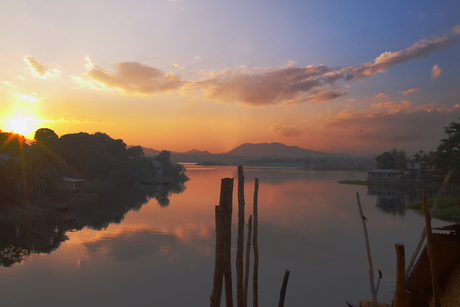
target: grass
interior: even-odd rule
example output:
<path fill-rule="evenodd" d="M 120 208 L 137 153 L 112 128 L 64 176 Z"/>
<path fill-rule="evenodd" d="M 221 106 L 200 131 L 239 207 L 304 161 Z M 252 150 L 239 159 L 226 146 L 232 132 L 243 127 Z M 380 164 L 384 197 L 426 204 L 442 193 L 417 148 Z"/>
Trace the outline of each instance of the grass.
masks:
<path fill-rule="evenodd" d="M 460 222 L 460 196 L 458 195 L 456 196 L 449 196 L 441 199 L 435 214 L 434 218 L 445 221 L 452 222 Z M 417 201 L 408 205 L 408 209 L 416 210 L 420 215 L 423 215 L 422 201 Z M 434 199 L 429 199 L 427 203 L 430 209 L 434 203 Z"/>

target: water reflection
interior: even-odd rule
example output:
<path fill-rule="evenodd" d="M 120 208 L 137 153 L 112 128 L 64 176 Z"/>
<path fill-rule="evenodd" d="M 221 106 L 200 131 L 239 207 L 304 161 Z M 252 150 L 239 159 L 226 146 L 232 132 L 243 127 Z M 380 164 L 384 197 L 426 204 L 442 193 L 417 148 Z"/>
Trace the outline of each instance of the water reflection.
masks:
<path fill-rule="evenodd" d="M 118 224 L 123 220 L 126 213 L 132 210 L 137 211 L 151 199 L 155 199 L 161 207 L 169 206 L 169 197 L 173 194 L 179 194 L 185 190 L 184 182 L 174 182 L 174 183 L 155 185 L 140 185 L 135 188 L 124 188 L 103 190 L 98 193 L 80 193 L 72 195 L 52 195 L 51 200 L 64 202 L 68 205 L 52 208 L 50 212 L 32 216 L 6 218 L 0 219 L 0 266 L 10 267 L 15 264 L 23 261 L 25 256 L 33 254 L 50 253 L 58 248 L 65 241 L 69 239 L 66 233 L 70 231 L 80 230 L 86 227 L 97 230 L 104 230 L 112 223 Z"/>
<path fill-rule="evenodd" d="M 376 207 L 386 213 L 394 215 L 404 216 L 406 213 L 407 205 L 411 203 L 420 199 L 420 193 L 421 189 L 412 187 L 408 188 L 400 187 L 388 186 L 368 185 L 367 188 L 368 189 L 367 194 L 369 195 L 376 196 Z M 437 188 L 433 187 L 423 189 L 427 192 L 428 197 L 434 197 L 436 194 L 436 189 Z"/>
<path fill-rule="evenodd" d="M 0 286 L 3 304 L 11 306 L 208 306 L 211 292 L 214 263 L 215 227 L 214 207 L 218 204 L 221 178 L 236 177 L 236 167 L 187 167 L 190 180 L 186 184 L 187 188 L 179 187 L 166 191 L 159 187 L 124 195 L 125 190 L 117 194 L 101 195 L 104 202 L 100 208 L 92 208 L 89 203 L 66 213 L 75 213 L 75 221 L 59 225 L 67 238 L 58 248 L 48 255 L 30 253 L 19 265 L 0 269 Z M 356 302 L 370 296 L 367 261 L 361 222 L 356 203 L 356 192 L 360 193 L 364 211 L 369 223 L 368 227 L 374 264 L 385 274 L 379 292 L 379 299 L 389 302 L 393 295 L 395 278 L 394 243 L 404 243 L 408 254 L 414 250 L 424 224 L 423 218 L 409 211 L 399 219 L 375 207 L 376 195 L 367 194 L 367 187 L 338 184 L 338 180 L 366 179 L 366 173 L 350 172 L 310 172 L 289 168 L 245 168 L 246 219 L 252 212 L 253 180 L 260 177 L 259 202 L 259 298 L 260 306 L 276 305 L 284 271 L 289 268 L 291 272 L 285 304 L 292 306 L 342 306 L 345 300 Z M 11 228 L 5 241 L 10 245 L 15 242 L 16 230 Z M 159 195 L 166 195 L 171 202 L 167 208 L 158 203 Z M 46 234 L 37 230 L 36 236 L 49 237 L 56 228 L 51 225 Z M 236 225 L 233 224 L 233 245 L 236 246 Z M 236 223 L 237 209 L 232 220 Z M 445 224 L 433 222 L 435 227 Z"/>

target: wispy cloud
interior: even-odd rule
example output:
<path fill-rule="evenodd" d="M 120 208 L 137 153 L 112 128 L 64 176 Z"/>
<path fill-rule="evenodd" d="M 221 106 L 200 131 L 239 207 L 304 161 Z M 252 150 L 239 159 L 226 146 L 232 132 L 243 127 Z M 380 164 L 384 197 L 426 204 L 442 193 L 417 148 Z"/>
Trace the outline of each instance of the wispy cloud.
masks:
<path fill-rule="evenodd" d="M 432 71 L 432 78 L 433 80 L 438 78 L 441 74 L 443 70 L 439 67 L 440 66 L 436 64 L 436 65 L 433 66 Z"/>
<path fill-rule="evenodd" d="M 173 67 L 177 68 L 181 70 L 185 70 L 185 67 L 182 67 L 175 63 L 170 64 L 171 67 Z"/>
<path fill-rule="evenodd" d="M 374 100 L 384 99 L 388 99 L 389 97 L 388 95 L 383 93 L 379 93 L 379 94 L 371 98 Z"/>
<path fill-rule="evenodd" d="M 271 134 L 286 137 L 298 137 L 302 135 L 303 131 L 299 129 L 291 127 L 288 127 L 280 125 L 272 125 L 269 130 Z"/>
<path fill-rule="evenodd" d="M 227 103 L 232 102 L 237 102 L 249 106 L 258 107 L 278 104 L 282 103 L 295 104 L 307 101 L 316 102 L 320 102 L 330 100 L 344 95 L 347 93 L 341 93 L 332 88 L 328 89 L 329 83 L 333 83 L 337 80 L 343 78 L 343 76 L 337 76 L 332 69 L 324 65 L 311 65 L 304 67 L 294 67 L 292 62 L 287 65 L 282 67 L 268 68 L 258 68 L 235 70 L 224 70 L 220 72 L 215 72 L 209 73 L 210 76 L 189 84 L 184 87 L 182 92 L 185 94 L 200 93 L 204 94 L 203 98 Z"/>
<path fill-rule="evenodd" d="M 403 95 L 408 95 L 414 93 L 418 93 L 416 92 L 420 91 L 420 88 L 414 88 L 407 90 L 403 92 Z"/>
<path fill-rule="evenodd" d="M 7 81 L 2 81 L 3 84 L 7 86 L 13 86 L 13 84 L 11 82 Z"/>
<path fill-rule="evenodd" d="M 350 80 L 355 79 L 362 80 L 366 77 L 374 76 L 378 73 L 383 73 L 391 67 L 418 58 L 427 56 L 434 52 L 448 47 L 456 41 L 454 36 L 444 36 L 426 40 L 422 40 L 403 50 L 393 52 L 389 51 L 383 53 L 372 62 L 362 64 L 357 67 L 350 66 L 334 68 L 323 65 L 310 65 L 303 67 L 296 67 L 294 61 L 285 66 L 268 68 L 251 68 L 241 67 L 237 69 L 226 69 L 219 72 L 209 72 L 207 77 L 188 84 L 181 89 L 183 94 L 226 103 L 236 102 L 247 106 L 258 107 L 282 104 L 298 104 L 304 102 L 323 102 L 344 96 L 348 93 L 337 91 L 337 83 L 342 80 Z M 375 99 L 388 99 L 384 93 L 376 95 Z"/>
<path fill-rule="evenodd" d="M 393 114 L 409 108 L 413 106 L 414 105 L 410 102 L 404 100 L 400 102 L 394 101 L 393 101 L 382 103 L 372 104 L 372 108 L 379 109 L 388 109 L 388 114 Z"/>
<path fill-rule="evenodd" d="M 457 25 L 452 28 L 452 32 L 456 34 L 460 34 L 460 25 Z"/>
<path fill-rule="evenodd" d="M 452 36 L 442 36 L 444 37 L 439 37 L 428 40 L 422 40 L 414 44 L 408 48 L 400 51 L 392 52 L 390 51 L 383 53 L 372 62 L 361 64 L 358 68 L 350 67 L 345 69 L 348 71 L 347 79 L 351 79 L 355 78 L 363 81 L 364 77 L 374 76 L 378 73 L 383 73 L 391 67 L 398 64 L 401 64 L 416 58 L 425 57 L 436 51 L 446 48 L 453 44 L 457 40 Z"/>
<path fill-rule="evenodd" d="M 32 74 L 33 75 L 38 78 L 43 79 L 51 79 L 58 78 L 62 73 L 62 69 L 56 64 L 46 64 L 48 65 L 43 64 L 31 56 L 29 55 L 28 55 L 24 57 L 24 61 L 27 63 Z"/>
<path fill-rule="evenodd" d="M 337 117 L 328 119 L 322 128 L 320 138 L 332 147 L 340 146 L 352 150 L 355 148 L 373 146 L 375 152 L 379 152 L 403 145 L 405 150 L 414 151 L 422 149 L 433 150 L 438 144 L 438 140 L 443 137 L 443 128 L 447 122 L 456 120 L 460 115 L 460 105 L 450 108 L 448 113 L 437 111 L 444 106 L 437 105 L 433 110 L 424 110 L 428 105 L 416 107 L 412 105 L 412 107 L 396 112 L 383 113 L 379 112 L 350 112 L 344 111 Z M 406 111 L 411 108 L 410 112 Z"/>
<path fill-rule="evenodd" d="M 187 83 L 181 80 L 179 76 L 175 76 L 172 72 L 166 74 L 160 70 L 153 67 L 136 62 L 120 62 L 114 65 L 115 72 L 111 72 L 92 63 L 89 57 L 85 57 L 87 62 L 86 66 L 87 72 L 82 76 L 74 77 L 74 81 L 84 87 L 110 89 L 117 89 L 128 95 L 152 95 L 156 93 L 167 92 L 176 90 Z"/>
<path fill-rule="evenodd" d="M 14 94 L 14 95 L 19 97 L 25 100 L 32 102 L 37 102 L 45 98 L 41 97 L 37 97 L 37 94 L 35 93 L 31 93 L 33 94 Z"/>

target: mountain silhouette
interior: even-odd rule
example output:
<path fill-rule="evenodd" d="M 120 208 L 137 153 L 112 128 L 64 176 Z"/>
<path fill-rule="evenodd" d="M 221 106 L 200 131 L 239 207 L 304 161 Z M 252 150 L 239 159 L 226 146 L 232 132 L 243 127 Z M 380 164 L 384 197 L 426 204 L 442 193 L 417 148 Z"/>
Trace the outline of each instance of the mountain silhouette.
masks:
<path fill-rule="evenodd" d="M 329 156 L 330 154 L 322 152 L 305 149 L 295 146 L 290 146 L 280 143 L 273 142 L 275 143 L 257 143 L 259 144 L 247 143 L 243 144 L 233 149 L 226 153 L 226 155 L 232 155 L 249 157 L 258 158 L 268 157 L 273 158 L 287 158 L 312 157 L 312 158 L 316 157 Z"/>

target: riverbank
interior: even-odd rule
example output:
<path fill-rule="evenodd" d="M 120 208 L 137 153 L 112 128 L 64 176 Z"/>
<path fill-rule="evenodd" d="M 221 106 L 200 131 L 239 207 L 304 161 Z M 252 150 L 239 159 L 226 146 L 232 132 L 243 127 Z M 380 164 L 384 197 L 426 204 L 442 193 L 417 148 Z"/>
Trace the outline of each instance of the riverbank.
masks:
<path fill-rule="evenodd" d="M 410 188 L 429 188 L 438 187 L 439 185 L 438 183 L 428 182 L 419 182 L 397 181 L 375 181 L 355 180 L 341 180 L 337 183 L 344 184 L 360 185 L 371 186 L 387 186 L 391 187 Z"/>

